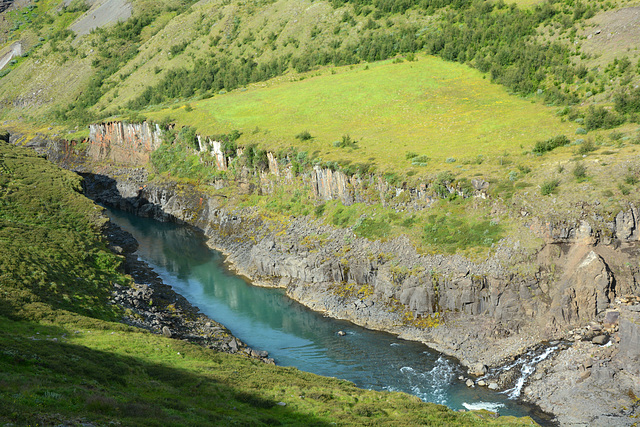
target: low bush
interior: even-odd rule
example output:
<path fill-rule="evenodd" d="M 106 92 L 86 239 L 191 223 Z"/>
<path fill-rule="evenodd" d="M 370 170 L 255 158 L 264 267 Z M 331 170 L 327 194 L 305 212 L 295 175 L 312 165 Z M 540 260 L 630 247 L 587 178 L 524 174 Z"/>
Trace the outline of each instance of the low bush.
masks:
<path fill-rule="evenodd" d="M 578 147 L 576 151 L 576 154 L 581 155 L 585 155 L 591 152 L 596 150 L 597 148 L 593 141 L 591 139 L 587 139 L 582 142 Z"/>
<path fill-rule="evenodd" d="M 356 148 L 357 141 L 351 138 L 350 135 L 346 134 L 347 135 L 343 135 L 341 140 L 333 142 L 333 146 L 339 148 Z"/>
<path fill-rule="evenodd" d="M 537 142 L 532 150 L 532 152 L 541 154 L 550 151 L 554 150 L 556 148 L 569 145 L 570 141 L 565 135 L 560 135 L 550 138 L 545 141 L 541 141 Z"/>
<path fill-rule="evenodd" d="M 580 182 L 585 180 L 587 176 L 587 170 L 583 163 L 577 163 L 574 168 L 572 174 L 573 172 L 574 177 Z"/>
<path fill-rule="evenodd" d="M 301 141 L 307 141 L 312 139 L 313 138 L 309 131 L 306 130 L 296 135 L 295 138 L 300 140 Z"/>
<path fill-rule="evenodd" d="M 557 189 L 560 183 L 558 179 L 555 179 L 544 182 L 541 187 L 541 194 L 544 196 L 554 194 Z"/>
<path fill-rule="evenodd" d="M 427 166 L 428 161 L 430 161 L 429 157 L 425 155 L 417 155 L 411 159 L 411 164 L 415 166 Z"/>
<path fill-rule="evenodd" d="M 610 129 L 620 125 L 625 121 L 624 117 L 601 106 L 595 107 L 592 104 L 587 110 L 584 123 L 586 130 L 605 129 Z"/>

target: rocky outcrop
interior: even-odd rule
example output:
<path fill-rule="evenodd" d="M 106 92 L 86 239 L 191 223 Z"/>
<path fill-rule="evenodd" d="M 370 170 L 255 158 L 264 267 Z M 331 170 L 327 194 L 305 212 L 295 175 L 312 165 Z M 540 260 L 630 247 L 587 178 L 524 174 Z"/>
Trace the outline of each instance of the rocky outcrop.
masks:
<path fill-rule="evenodd" d="M 214 160 L 216 169 L 223 171 L 226 171 L 228 168 L 228 160 L 223 150 L 223 143 L 219 141 L 213 140 L 209 138 L 204 138 L 200 136 L 197 136 L 198 144 L 200 153 L 209 153 Z"/>
<path fill-rule="evenodd" d="M 138 124 L 131 124 L 120 122 L 111 122 L 99 124 L 90 125 L 89 147 L 86 154 L 92 159 L 99 162 L 104 161 L 131 166 L 142 165 L 148 163 L 152 152 L 159 147 L 162 141 L 162 133 L 158 125 L 145 122 Z"/>
<path fill-rule="evenodd" d="M 572 253 L 566 266 L 564 275 L 554 288 L 552 294 L 552 305 L 551 309 L 552 321 L 560 325 L 575 325 L 592 320 L 610 306 L 609 304 L 616 296 L 615 282 L 608 267 L 602 258 L 588 246 L 578 245 L 571 249 Z"/>
<path fill-rule="evenodd" d="M 632 374 L 640 377 L 640 304 L 637 304 L 622 312 L 619 318 L 619 328 L 620 348 L 616 357 L 618 361 L 622 365 Z M 640 392 L 637 393 L 640 397 Z"/>
<path fill-rule="evenodd" d="M 0 56 L 0 70 L 4 68 L 8 64 L 16 57 L 22 56 L 23 52 L 22 41 L 16 41 L 8 48 L 7 52 Z M 0 2 L 0 12 L 1 12 L 3 4 Z"/>
<path fill-rule="evenodd" d="M 595 227 L 587 218 L 575 223 L 551 222 L 533 218 L 530 228 L 548 241 L 538 256 L 539 271 L 525 276 L 508 267 L 519 253 L 510 240 L 494 246 L 493 257 L 477 264 L 459 256 L 418 255 L 406 238 L 387 242 L 371 242 L 358 238 L 349 230 L 338 230 L 318 225 L 305 218 L 292 219 L 285 224 L 273 224 L 247 209 L 235 212 L 226 211 L 220 199 L 169 183 L 161 185 L 146 183 L 146 176 L 127 168 L 118 180 L 93 180 L 90 191 L 100 200 L 137 213 L 162 220 L 172 219 L 191 223 L 203 229 L 211 238 L 212 245 L 230 254 L 230 258 L 244 274 L 267 285 L 294 288 L 312 285 L 318 289 L 371 287 L 369 300 L 379 301 L 379 306 L 398 303 L 410 318 L 416 320 L 443 313 L 486 318 L 495 324 L 495 330 L 516 333 L 526 325 L 535 326 L 541 334 L 550 337 L 562 330 L 590 320 L 605 310 L 616 295 L 637 294 L 640 274 L 633 260 L 637 256 L 638 210 L 633 204 L 608 221 Z M 345 205 L 361 201 L 365 193 L 370 200 L 375 193 L 382 199 L 409 206 L 417 200 L 429 204 L 427 185 L 416 189 L 393 187 L 379 177 L 346 176 L 343 172 L 315 167 L 312 173 L 298 178 L 310 184 L 319 200 L 340 199 Z M 158 126 L 111 123 L 92 126 L 90 142 L 86 155 L 93 165 L 107 159 L 120 164 L 136 163 L 141 166 L 161 140 Z M 238 186 L 242 192 L 263 191 L 255 188 L 253 182 L 269 191 L 278 185 L 278 179 L 292 180 L 291 169 L 286 160 L 266 153 L 272 180 L 265 177 L 248 183 L 220 182 L 215 186 Z M 380 315 L 372 304 L 358 303 L 358 314 L 333 302 L 322 309 L 333 312 L 341 312 L 340 316 L 365 318 L 365 312 L 372 314 L 366 322 L 385 323 L 372 318 Z M 211 154 L 220 168 L 228 165 L 221 142 L 199 138 L 200 149 Z M 62 163 L 84 158 L 73 154 L 73 145 L 58 143 L 50 152 L 50 158 Z M 483 180 L 475 180 L 472 185 L 477 192 L 488 188 Z M 347 292 L 352 300 L 357 300 L 358 292 Z"/>
<path fill-rule="evenodd" d="M 639 368 L 640 358 L 640 297 L 622 297 L 612 301 L 611 307 L 597 316 L 595 320 L 582 327 L 569 331 L 568 337 L 573 343 L 547 360 L 539 364 L 531 382 L 524 389 L 524 399 L 537 402 L 544 410 L 555 413 L 561 425 L 598 426 L 631 426 L 636 425 L 640 410 L 640 372 Z"/>

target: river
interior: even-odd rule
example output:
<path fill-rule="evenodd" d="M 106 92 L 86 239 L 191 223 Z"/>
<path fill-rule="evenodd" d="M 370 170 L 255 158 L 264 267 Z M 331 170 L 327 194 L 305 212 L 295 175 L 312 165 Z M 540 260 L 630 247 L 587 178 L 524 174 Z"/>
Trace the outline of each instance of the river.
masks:
<path fill-rule="evenodd" d="M 466 371 L 456 360 L 432 350 L 420 343 L 402 340 L 390 334 L 368 330 L 344 321 L 332 319 L 310 310 L 287 297 L 283 290 L 257 287 L 225 268 L 223 255 L 206 247 L 206 237 L 191 227 L 159 222 L 134 216 L 121 211 L 107 210 L 111 220 L 132 234 L 139 243 L 138 256 L 152 267 L 166 283 L 196 306 L 206 315 L 224 325 L 237 337 L 256 350 L 266 350 L 278 365 L 295 367 L 301 370 L 351 381 L 361 388 L 408 392 L 426 401 L 443 404 L 454 409 L 473 409 L 482 408 L 497 411 L 502 415 L 531 416 L 540 423 L 548 424 L 546 418 L 533 407 L 481 387 L 468 388 L 457 378 Z M 346 331 L 346 336 L 339 336 L 338 331 Z"/>

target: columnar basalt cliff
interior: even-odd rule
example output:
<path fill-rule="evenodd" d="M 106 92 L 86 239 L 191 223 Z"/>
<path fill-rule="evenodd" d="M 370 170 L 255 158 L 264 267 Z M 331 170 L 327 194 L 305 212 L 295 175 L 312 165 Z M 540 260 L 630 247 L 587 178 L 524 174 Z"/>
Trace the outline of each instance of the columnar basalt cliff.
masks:
<path fill-rule="evenodd" d="M 151 152 L 158 148 L 162 141 L 162 133 L 159 126 L 145 122 L 138 124 L 118 122 L 111 122 L 99 124 L 90 125 L 90 130 L 88 156 L 97 161 L 107 160 L 114 163 L 134 166 L 144 164 L 149 161 Z"/>
<path fill-rule="evenodd" d="M 592 215 L 585 205 L 583 219 L 561 222 L 540 218 L 527 218 L 525 226 L 546 242 L 536 254 L 528 254 L 508 238 L 495 245 L 489 258 L 481 262 L 473 262 L 459 255 L 419 255 L 406 238 L 374 242 L 359 238 L 349 229 L 336 229 L 303 217 L 291 218 L 284 222 L 264 216 L 254 208 L 229 209 L 221 197 L 213 197 L 192 187 L 169 182 L 148 182 L 145 169 L 124 169 L 100 164 L 104 151 L 89 148 L 81 169 L 86 171 L 86 192 L 98 201 L 159 220 L 189 223 L 203 230 L 213 248 L 223 251 L 234 268 L 260 285 L 286 288 L 288 295 L 315 310 L 368 327 L 392 332 L 409 339 L 420 340 L 436 349 L 455 356 L 469 366 L 477 364 L 497 365 L 546 340 L 565 338 L 579 341 L 593 338 L 593 333 L 568 333 L 584 329 L 595 331 L 628 295 L 640 295 L 639 242 L 639 213 L 636 204 L 630 204 L 607 220 Z M 309 174 L 295 178 L 271 156 L 269 165 L 275 179 L 299 179 L 311 185 L 319 200 L 340 199 L 346 204 L 359 201 L 364 189 L 391 193 L 399 207 L 402 192 L 414 194 L 404 202 L 413 204 L 422 197 L 422 206 L 428 205 L 427 191 L 392 188 L 374 177 L 363 179 L 317 168 Z M 545 408 L 553 407 L 560 417 L 581 416 L 593 425 L 608 425 L 597 415 L 598 407 L 588 410 L 553 405 L 554 393 L 536 394 L 535 387 L 528 394 Z M 638 332 L 625 320 L 625 334 L 617 334 L 617 320 L 606 333 L 614 345 L 624 349 L 624 360 L 631 360 Z M 141 150 L 141 158 L 148 157 L 147 145 L 130 145 L 124 135 L 132 134 L 125 124 L 120 131 L 109 134 L 122 139 L 114 142 L 101 140 L 100 144 L 132 147 Z M 51 157 L 75 167 L 67 155 L 54 155 L 65 144 L 51 144 Z M 619 399 L 632 399 L 625 390 L 615 395 L 601 397 L 602 404 Z M 477 195 L 483 195 L 487 184 L 480 180 L 473 184 Z M 614 414 L 619 425 L 631 425 L 621 412 Z M 264 185 L 263 191 L 273 190 L 274 182 L 263 177 Z M 120 164 L 131 167 L 136 156 L 128 156 Z M 235 186 L 235 182 L 223 181 L 215 185 Z"/>

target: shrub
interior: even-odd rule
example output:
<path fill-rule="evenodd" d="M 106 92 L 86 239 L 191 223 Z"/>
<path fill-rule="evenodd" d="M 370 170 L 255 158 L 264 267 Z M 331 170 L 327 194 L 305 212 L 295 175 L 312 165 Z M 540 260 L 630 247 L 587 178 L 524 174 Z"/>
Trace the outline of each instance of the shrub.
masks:
<path fill-rule="evenodd" d="M 635 185 L 639 182 L 638 178 L 634 175 L 629 175 L 625 177 L 625 183 L 629 185 Z"/>
<path fill-rule="evenodd" d="M 175 56 L 181 53 L 185 50 L 188 45 L 189 41 L 185 41 L 185 42 L 171 46 L 169 52 L 171 56 Z"/>
<path fill-rule="evenodd" d="M 244 157 L 247 159 L 247 163 L 252 169 L 260 171 L 266 170 L 269 167 L 267 153 L 265 150 L 257 148 L 255 145 L 253 145 L 246 148 L 243 153 Z"/>
<path fill-rule="evenodd" d="M 585 134 L 587 134 L 588 131 L 584 128 L 583 127 L 579 127 L 577 128 L 575 133 L 580 135 Z"/>
<path fill-rule="evenodd" d="M 587 176 L 586 173 L 586 167 L 581 163 L 577 163 L 574 168 L 573 170 L 573 174 L 576 179 L 580 182 L 585 180 Z"/>
<path fill-rule="evenodd" d="M 444 171 L 439 173 L 436 177 L 436 179 L 433 187 L 435 192 L 438 197 L 444 198 L 448 198 L 452 193 L 449 191 L 448 187 L 455 179 L 454 175 L 448 171 Z"/>
<path fill-rule="evenodd" d="M 179 143 L 181 143 L 185 146 L 191 148 L 199 149 L 197 138 L 196 129 L 190 126 L 185 126 L 181 128 L 176 137 Z"/>
<path fill-rule="evenodd" d="M 613 141 L 618 141 L 622 139 L 624 135 L 623 133 L 618 131 L 615 131 L 609 134 L 609 138 Z"/>
<path fill-rule="evenodd" d="M 541 187 L 541 194 L 544 196 L 549 195 L 554 193 L 559 185 L 559 180 L 557 179 L 552 179 L 554 180 L 545 181 Z"/>
<path fill-rule="evenodd" d="M 531 172 L 531 168 L 527 166 L 522 165 L 518 165 L 517 167 L 520 172 L 524 175 L 525 175 Z"/>
<path fill-rule="evenodd" d="M 622 114 L 628 114 L 640 112 L 640 88 L 636 88 L 629 91 L 622 91 L 615 95 L 614 99 L 615 103 L 615 110 Z"/>
<path fill-rule="evenodd" d="M 577 154 L 581 155 L 585 155 L 589 153 L 590 152 L 595 151 L 597 148 L 593 142 L 593 141 L 589 139 L 584 141 L 583 141 L 581 145 L 579 146 L 577 150 Z"/>
<path fill-rule="evenodd" d="M 317 218 L 323 215 L 324 211 L 326 207 L 325 203 L 321 203 L 323 204 L 317 205 L 314 209 L 314 213 Z"/>
<path fill-rule="evenodd" d="M 427 166 L 427 162 L 431 159 L 427 156 L 425 155 L 421 155 L 413 158 L 411 164 L 415 166 Z"/>
<path fill-rule="evenodd" d="M 584 123 L 587 130 L 604 129 L 609 129 L 620 125 L 625 121 L 624 117 L 617 114 L 601 106 L 595 107 L 592 104 L 587 110 Z"/>
<path fill-rule="evenodd" d="M 552 150 L 558 147 L 563 146 L 569 145 L 570 141 L 565 135 L 560 135 L 550 138 L 545 141 L 541 141 L 537 142 L 532 150 L 532 152 L 541 154 Z"/>
<path fill-rule="evenodd" d="M 356 148 L 357 141 L 352 139 L 347 133 L 346 135 L 343 135 L 341 140 L 333 142 L 333 145 L 338 148 Z"/>
<path fill-rule="evenodd" d="M 307 141 L 312 139 L 313 138 L 309 131 L 306 130 L 296 135 L 295 138 L 299 139 L 301 141 Z"/>

